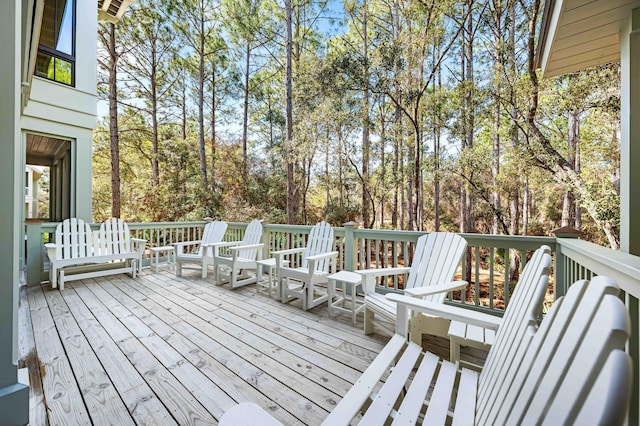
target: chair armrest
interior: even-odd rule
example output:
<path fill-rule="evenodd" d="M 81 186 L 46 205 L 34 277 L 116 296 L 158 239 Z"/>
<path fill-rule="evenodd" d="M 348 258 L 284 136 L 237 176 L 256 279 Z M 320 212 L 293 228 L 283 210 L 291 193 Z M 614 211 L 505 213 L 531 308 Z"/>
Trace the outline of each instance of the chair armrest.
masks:
<path fill-rule="evenodd" d="M 358 270 L 354 271 L 364 276 L 363 278 L 368 276 L 375 277 L 397 275 L 403 274 L 409 272 L 411 268 L 409 267 L 393 267 L 391 268 L 377 268 Z"/>
<path fill-rule="evenodd" d="M 210 243 L 206 243 L 202 244 L 203 249 L 202 253 L 203 257 L 208 256 L 214 257 L 218 256 L 219 252 L 219 248 L 224 247 L 233 247 L 239 245 L 242 241 L 219 241 L 221 242 Z"/>
<path fill-rule="evenodd" d="M 226 242 L 206 243 L 202 244 L 202 247 L 233 247 L 238 245 L 242 242 L 240 241 L 234 241 L 230 242 Z"/>
<path fill-rule="evenodd" d="M 469 282 L 461 280 L 459 281 L 454 281 L 449 283 L 419 287 L 411 288 L 404 290 L 404 293 L 407 295 L 420 298 L 435 294 L 461 289 L 465 287 Z"/>
<path fill-rule="evenodd" d="M 391 301 L 396 302 L 397 308 L 396 330 L 398 334 L 406 335 L 410 309 L 414 312 L 419 312 L 442 318 L 461 322 L 495 330 L 502 324 L 502 318 L 491 315 L 456 306 L 452 306 L 402 295 L 389 293 L 385 297 Z"/>
<path fill-rule="evenodd" d="M 366 295 L 368 293 L 370 294 L 375 292 L 375 288 L 376 286 L 375 281 L 376 277 L 399 275 L 407 273 L 410 271 L 410 267 L 394 267 L 390 268 L 377 268 L 358 270 L 354 271 L 362 275 L 363 281 L 363 289 Z"/>
<path fill-rule="evenodd" d="M 307 257 L 307 261 L 316 261 L 325 259 L 333 257 L 337 257 L 339 253 L 336 251 L 331 252 L 323 253 Z"/>
<path fill-rule="evenodd" d="M 173 245 L 175 248 L 175 253 L 176 255 L 183 254 L 185 246 L 192 245 L 196 245 L 201 243 L 201 240 L 195 240 L 193 241 L 174 242 Z"/>
<path fill-rule="evenodd" d="M 328 259 L 330 260 L 329 269 L 329 273 L 335 272 L 336 268 L 336 263 L 337 257 L 339 253 L 336 250 L 331 252 L 323 253 L 307 257 L 309 273 L 312 274 L 316 271 L 317 267 L 316 268 L 316 263 L 323 260 Z"/>
<path fill-rule="evenodd" d="M 277 251 L 273 251 L 272 250 L 271 255 L 278 257 L 279 256 L 283 256 L 296 253 L 303 252 L 306 248 L 307 247 L 303 247 L 301 248 L 297 248 L 282 250 Z"/>
<path fill-rule="evenodd" d="M 142 244 L 142 243 L 146 244 L 147 240 L 146 239 L 136 238 L 131 238 L 131 241 L 137 243 Z"/>
<path fill-rule="evenodd" d="M 230 247 L 230 251 L 234 252 L 235 251 L 256 249 L 263 248 L 264 246 L 263 242 L 258 244 L 246 245 Z"/>

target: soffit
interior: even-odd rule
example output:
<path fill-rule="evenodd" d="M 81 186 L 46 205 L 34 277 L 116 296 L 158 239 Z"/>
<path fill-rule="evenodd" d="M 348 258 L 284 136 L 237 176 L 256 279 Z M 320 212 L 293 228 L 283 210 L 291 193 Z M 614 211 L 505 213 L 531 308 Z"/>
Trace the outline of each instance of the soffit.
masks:
<path fill-rule="evenodd" d="M 70 142 L 67 140 L 63 140 L 41 135 L 31 134 L 26 134 L 26 163 L 28 164 L 42 166 L 52 166 L 62 157 L 63 157 L 70 148 Z"/>
<path fill-rule="evenodd" d="M 628 21 L 631 10 L 640 6 L 640 0 L 547 0 L 544 12 L 537 53 L 537 66 L 542 68 L 543 76 L 548 77 L 574 72 L 590 67 L 619 61 L 620 57 L 619 42 L 619 34 Z"/>
<path fill-rule="evenodd" d="M 131 3 L 136 0 L 98 0 L 98 16 L 99 20 L 107 20 L 116 24 L 122 17 L 129 5 Z"/>

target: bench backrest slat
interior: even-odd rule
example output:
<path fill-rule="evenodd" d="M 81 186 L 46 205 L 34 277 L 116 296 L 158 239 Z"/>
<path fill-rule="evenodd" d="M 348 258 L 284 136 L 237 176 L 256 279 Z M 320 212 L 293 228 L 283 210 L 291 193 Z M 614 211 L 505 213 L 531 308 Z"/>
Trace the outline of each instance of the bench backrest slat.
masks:
<path fill-rule="evenodd" d="M 61 249 L 56 251 L 57 260 L 68 259 L 72 259 L 90 256 L 92 253 L 92 232 L 90 226 L 81 219 L 73 218 L 65 220 L 56 227 L 55 238 L 56 243 Z"/>

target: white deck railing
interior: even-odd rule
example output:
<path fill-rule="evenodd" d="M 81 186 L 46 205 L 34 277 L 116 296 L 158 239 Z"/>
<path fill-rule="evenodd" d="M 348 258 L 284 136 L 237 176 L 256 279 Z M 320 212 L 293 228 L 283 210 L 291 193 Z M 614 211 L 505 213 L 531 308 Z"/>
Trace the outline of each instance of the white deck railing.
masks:
<path fill-rule="evenodd" d="M 563 295 L 570 284 L 580 279 L 590 278 L 594 275 L 607 275 L 616 281 L 624 292 L 624 297 L 631 317 L 632 333 L 628 346 L 634 365 L 634 375 L 631 408 L 627 424 L 639 424 L 640 410 L 639 374 L 640 370 L 640 311 L 637 303 L 640 298 L 640 257 L 616 251 L 577 239 L 545 237 L 505 236 L 471 234 L 462 234 L 469 246 L 458 271 L 459 276 L 464 279 L 468 275 L 470 285 L 465 292 L 450 296 L 449 303 L 463 304 L 467 307 L 500 315 L 508 301 L 516 281 L 510 272 L 513 263 L 521 271 L 529 254 L 543 244 L 549 245 L 554 252 L 555 262 L 550 282 L 555 283 L 550 299 Z M 391 267 L 409 265 L 415 244 L 422 232 L 358 229 L 351 223 L 334 229 L 336 240 L 336 249 L 339 253 L 338 269 L 354 270 L 375 267 Z M 148 239 L 148 248 L 184 241 L 195 240 L 200 237 L 205 221 L 199 222 L 153 223 L 129 223 L 133 236 Z M 36 223 L 27 223 L 27 241 L 26 260 L 27 282 L 32 285 L 48 279 L 43 245 L 53 234 L 58 223 Z M 264 224 L 265 258 L 271 251 L 289 248 L 304 247 L 311 226 Z M 379 290 L 385 292 L 401 291 L 405 277 L 378 281 Z M 246 223 L 230 223 L 224 240 L 242 240 Z M 148 254 L 142 265 L 149 265 Z M 300 262 L 299 258 L 292 263 Z"/>

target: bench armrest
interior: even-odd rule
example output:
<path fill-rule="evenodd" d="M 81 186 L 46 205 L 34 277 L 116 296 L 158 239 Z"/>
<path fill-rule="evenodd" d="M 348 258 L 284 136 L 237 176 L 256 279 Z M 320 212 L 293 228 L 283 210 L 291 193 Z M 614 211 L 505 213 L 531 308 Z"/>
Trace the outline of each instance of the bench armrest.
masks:
<path fill-rule="evenodd" d="M 54 262 L 56 259 L 56 253 L 58 249 L 58 245 L 54 243 L 47 243 L 46 242 L 45 247 L 47 251 L 47 254 L 51 262 Z"/>
<path fill-rule="evenodd" d="M 389 293 L 385 297 L 391 301 L 396 302 L 397 306 L 396 333 L 403 335 L 407 335 L 407 328 L 409 317 L 409 311 L 424 313 L 433 316 L 474 325 L 489 329 L 496 330 L 502 323 L 502 319 L 499 317 L 456 306 L 452 306 L 402 295 Z"/>
<path fill-rule="evenodd" d="M 441 293 L 445 293 L 450 291 L 457 290 L 464 288 L 469 282 L 461 280 L 459 281 L 454 281 L 449 283 L 441 284 L 419 287 L 412 288 L 404 290 L 405 294 L 413 297 L 422 298 L 427 296 L 436 294 Z"/>

